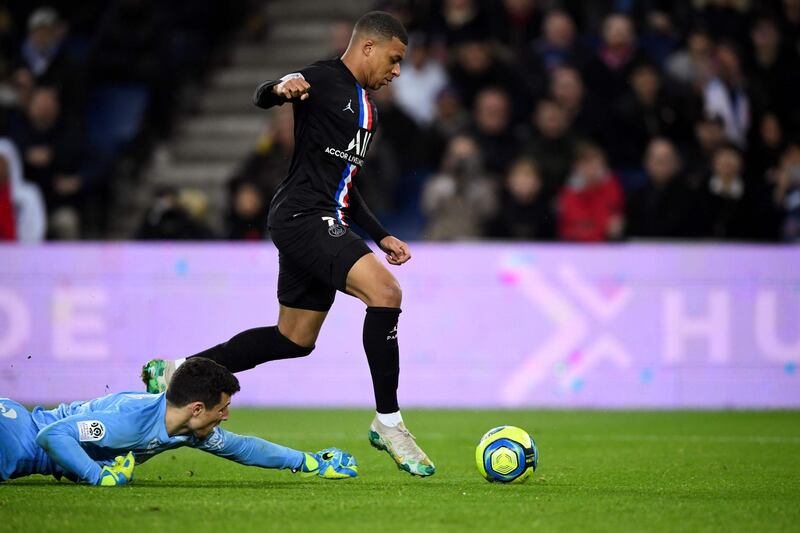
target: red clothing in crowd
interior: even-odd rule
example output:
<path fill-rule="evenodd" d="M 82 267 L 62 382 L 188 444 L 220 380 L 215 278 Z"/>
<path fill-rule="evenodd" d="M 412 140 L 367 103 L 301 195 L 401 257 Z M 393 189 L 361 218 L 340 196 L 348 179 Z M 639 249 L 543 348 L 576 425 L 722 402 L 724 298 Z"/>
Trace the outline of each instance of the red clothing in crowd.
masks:
<path fill-rule="evenodd" d="M 7 181 L 0 184 L 0 241 L 7 240 L 16 240 L 16 234 L 13 207 L 11 200 L 11 194 L 10 185 Z"/>
<path fill-rule="evenodd" d="M 615 175 L 609 174 L 602 182 L 589 185 L 577 185 L 569 182 L 561 191 L 558 198 L 558 229 L 560 239 L 572 241 L 604 241 L 609 239 L 609 231 L 610 225 L 615 218 L 622 217 L 624 212 L 624 195 Z"/>

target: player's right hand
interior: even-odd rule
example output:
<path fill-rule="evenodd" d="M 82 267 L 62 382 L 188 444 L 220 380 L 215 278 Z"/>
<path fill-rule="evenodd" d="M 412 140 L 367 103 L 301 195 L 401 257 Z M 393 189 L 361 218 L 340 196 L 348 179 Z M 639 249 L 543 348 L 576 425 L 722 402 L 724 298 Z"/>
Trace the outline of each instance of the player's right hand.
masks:
<path fill-rule="evenodd" d="M 101 475 L 97 483 L 100 486 L 115 486 L 128 484 L 132 481 L 135 462 L 132 452 L 129 452 L 125 457 L 121 456 L 116 457 L 114 464 L 105 466 L 101 469 Z"/>
<path fill-rule="evenodd" d="M 301 100 L 305 100 L 309 98 L 310 94 L 310 85 L 304 78 L 292 78 L 281 82 L 273 87 L 273 91 L 276 95 L 281 96 L 289 100 L 298 98 Z"/>

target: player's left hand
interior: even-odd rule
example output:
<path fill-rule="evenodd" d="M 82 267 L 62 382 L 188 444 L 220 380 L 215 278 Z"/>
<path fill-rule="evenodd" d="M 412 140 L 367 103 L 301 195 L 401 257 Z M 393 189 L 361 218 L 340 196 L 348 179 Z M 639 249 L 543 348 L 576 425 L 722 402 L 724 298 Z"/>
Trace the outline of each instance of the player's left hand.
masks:
<path fill-rule="evenodd" d="M 380 241 L 379 246 L 382 251 L 386 254 L 386 260 L 393 265 L 401 265 L 411 259 L 411 254 L 408 244 L 392 236 L 387 236 Z"/>
<path fill-rule="evenodd" d="M 120 456 L 116 457 L 115 462 L 111 465 L 104 466 L 101 471 L 101 475 L 96 484 L 100 486 L 116 486 L 128 484 L 132 481 L 134 468 L 135 464 L 135 460 L 132 451 L 125 456 Z"/>

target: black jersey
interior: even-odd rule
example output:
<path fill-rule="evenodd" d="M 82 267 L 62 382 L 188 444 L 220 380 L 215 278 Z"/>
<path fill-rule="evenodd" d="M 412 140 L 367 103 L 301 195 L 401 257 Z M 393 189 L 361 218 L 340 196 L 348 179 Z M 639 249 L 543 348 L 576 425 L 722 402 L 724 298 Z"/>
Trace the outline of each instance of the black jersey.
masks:
<path fill-rule="evenodd" d="M 258 107 L 267 108 L 287 102 L 285 98 L 275 95 L 271 88 L 285 79 L 303 77 L 311 85 L 307 100 L 293 99 L 295 147 L 288 175 L 278 187 L 270 207 L 268 225 L 273 228 L 283 227 L 294 218 L 314 214 L 330 215 L 346 226 L 351 219 L 366 230 L 377 243 L 388 234 L 367 208 L 354 183 L 354 178 L 364 164 L 364 159 L 377 127 L 377 111 L 368 94 L 340 59 L 317 62 L 283 78 L 262 83 L 255 92 L 254 102 Z"/>

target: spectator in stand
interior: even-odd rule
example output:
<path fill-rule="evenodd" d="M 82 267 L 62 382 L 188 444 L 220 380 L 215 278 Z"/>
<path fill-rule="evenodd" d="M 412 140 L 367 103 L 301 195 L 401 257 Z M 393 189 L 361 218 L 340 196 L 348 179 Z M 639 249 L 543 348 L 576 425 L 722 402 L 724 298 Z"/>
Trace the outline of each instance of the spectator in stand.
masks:
<path fill-rule="evenodd" d="M 767 112 L 760 117 L 758 128 L 752 128 L 753 137 L 749 143 L 749 147 L 746 158 L 747 176 L 756 181 L 761 182 L 768 170 L 777 166 L 786 147 L 785 138 L 779 118 L 773 112 Z"/>
<path fill-rule="evenodd" d="M 613 104 L 618 96 L 625 93 L 630 73 L 633 67 L 645 60 L 637 48 L 636 39 L 632 22 L 629 17 L 622 14 L 611 14 L 604 21 L 602 31 L 602 40 L 596 54 L 586 65 L 584 75 L 588 87 L 599 102 L 603 102 L 607 105 Z"/>
<path fill-rule="evenodd" d="M 630 91 L 620 99 L 616 109 L 614 122 L 616 126 L 615 131 L 625 132 L 624 135 L 608 136 L 605 144 L 608 148 L 613 167 L 627 171 L 641 171 L 642 157 L 650 141 L 656 137 L 666 137 L 677 142 L 690 136 L 693 120 L 688 115 L 684 105 L 670 87 L 665 87 L 660 73 L 655 65 L 648 63 L 641 63 L 632 70 L 630 77 Z"/>
<path fill-rule="evenodd" d="M 478 144 L 482 152 L 485 169 L 498 180 L 505 175 L 509 164 L 517 155 L 519 143 L 512 130 L 511 117 L 511 104 L 507 94 L 503 89 L 495 87 L 483 89 L 477 96 L 473 113 L 473 121 L 472 136 Z"/>
<path fill-rule="evenodd" d="M 65 109 L 65 113 L 72 115 L 83 108 L 82 67 L 73 61 L 65 49 L 64 42 L 67 31 L 65 24 L 60 19 L 57 12 L 52 7 L 40 7 L 31 14 L 28 20 L 28 32 L 20 52 L 20 60 L 15 76 L 22 86 L 47 85 L 56 87 L 61 91 L 70 107 Z"/>
<path fill-rule="evenodd" d="M 572 173 L 567 183 L 559 194 L 557 203 L 558 225 L 558 234 L 560 239 L 570 241 L 593 242 L 617 240 L 622 237 L 625 225 L 624 208 L 624 195 L 615 175 L 609 169 L 603 151 L 599 146 L 583 142 L 577 148 Z"/>
<path fill-rule="evenodd" d="M 644 186 L 632 193 L 627 199 L 627 234 L 632 237 L 661 238 L 685 238 L 700 232 L 692 225 L 697 225 L 694 196 L 684 183 L 681 173 L 681 162 L 675 146 L 668 138 L 656 138 L 650 142 L 645 153 L 644 162 L 647 180 Z"/>
<path fill-rule="evenodd" d="M 462 42 L 466 39 L 474 39 L 481 40 L 489 38 L 489 18 L 487 13 L 481 11 L 478 0 L 444 0 L 440 3 L 441 9 L 434 16 L 433 25 L 436 36 L 442 38 L 447 45 L 451 46 L 456 43 Z"/>
<path fill-rule="evenodd" d="M 468 136 L 458 135 L 451 140 L 442 162 L 440 173 L 430 178 L 424 186 L 421 197 L 421 208 L 427 219 L 424 235 L 426 239 L 437 240 L 477 239 L 485 235 L 487 223 L 495 213 L 497 205 L 496 190 L 492 179 L 488 177 L 482 167 L 481 152 L 475 140 Z"/>
<path fill-rule="evenodd" d="M 550 199 L 554 197 L 564 184 L 571 169 L 576 147 L 579 139 L 570 131 L 566 113 L 557 104 L 550 100 L 541 100 L 537 106 L 534 117 L 535 127 L 535 133 L 532 139 L 522 151 L 523 155 L 532 158 L 537 164 L 543 184 L 543 193 L 546 199 Z"/>
<path fill-rule="evenodd" d="M 662 69 L 667 59 L 680 46 L 679 34 L 668 11 L 660 9 L 655 9 L 648 12 L 645 17 L 643 34 L 640 40 L 640 46 L 644 53 Z"/>
<path fill-rule="evenodd" d="M 436 97 L 435 117 L 432 126 L 433 130 L 441 136 L 449 139 L 459 133 L 465 131 L 469 124 L 470 117 L 464 106 L 459 92 L 454 86 L 450 85 L 442 90 Z M 442 149 L 440 153 L 445 152 Z"/>
<path fill-rule="evenodd" d="M 449 72 L 449 76 L 453 84 L 457 87 L 463 103 L 465 107 L 472 109 L 477 94 L 485 88 L 496 86 L 505 88 L 510 94 L 515 110 L 524 108 L 525 104 L 520 100 L 527 100 L 522 95 L 522 86 L 519 78 L 510 67 L 494 56 L 490 45 L 476 37 L 468 37 L 454 48 L 455 60 Z"/>
<path fill-rule="evenodd" d="M 533 49 L 537 62 L 545 74 L 558 67 L 569 65 L 578 68 L 582 68 L 588 60 L 588 52 L 581 47 L 576 38 L 576 33 L 574 21 L 567 12 L 555 9 L 547 12 L 542 23 L 542 37 L 533 43 Z"/>
<path fill-rule="evenodd" d="M 550 77 L 549 96 L 562 110 L 566 115 L 569 129 L 580 132 L 583 136 L 595 142 L 599 142 L 602 138 L 602 131 L 600 127 L 604 120 L 601 116 L 603 111 L 602 106 L 593 105 L 589 102 L 581 74 L 576 68 L 565 65 L 553 69 Z"/>
<path fill-rule="evenodd" d="M 766 110 L 773 110 L 789 129 L 794 132 L 800 132 L 800 106 L 795 102 L 800 91 L 800 62 L 797 51 L 788 50 L 781 46 L 781 36 L 776 20 L 769 18 L 758 18 L 754 24 L 750 33 L 753 49 L 749 64 L 747 80 L 753 97 L 753 109 L 762 114 Z"/>
<path fill-rule="evenodd" d="M 775 184 L 772 197 L 775 207 L 781 216 L 780 235 L 783 240 L 789 242 L 800 242 L 800 142 L 788 146 L 781 159 L 780 166 L 774 171 L 774 178 Z"/>
<path fill-rule="evenodd" d="M 293 112 L 291 106 L 280 106 L 272 109 L 269 123 L 259 136 L 253 150 L 231 179 L 231 182 L 245 181 L 255 183 L 267 198 L 271 199 L 280 183 L 287 175 L 294 148 Z"/>
<path fill-rule="evenodd" d="M 800 0 L 783 0 L 783 16 L 778 19 L 781 21 L 781 33 L 784 37 L 787 50 L 794 50 L 796 54 L 800 54 Z"/>
<path fill-rule="evenodd" d="M 713 173 L 704 192 L 702 200 L 702 211 L 705 221 L 705 236 L 717 239 L 733 239 L 738 240 L 750 238 L 754 235 L 754 221 L 751 217 L 755 214 L 753 193 L 749 189 L 743 176 L 743 159 L 739 150 L 734 144 L 728 144 L 718 149 L 713 156 Z"/>
<path fill-rule="evenodd" d="M 455 87 L 451 85 L 442 90 L 437 96 L 436 100 L 435 117 L 430 127 L 426 132 L 430 149 L 430 160 L 441 159 L 440 155 L 445 152 L 450 141 L 454 136 L 466 132 L 470 125 L 470 115 L 463 106 L 459 93 Z M 437 160 L 435 166 L 439 166 Z"/>
<path fill-rule="evenodd" d="M 168 186 L 156 191 L 151 207 L 147 210 L 137 233 L 137 238 L 143 240 L 209 240 L 214 238 L 213 233 L 203 219 L 203 199 L 198 200 L 198 196 L 191 192 L 181 191 Z"/>
<path fill-rule="evenodd" d="M 746 147 L 748 134 L 751 122 L 751 109 L 750 98 L 745 83 L 745 79 L 741 68 L 739 56 L 734 44 L 729 42 L 717 45 L 715 52 L 716 73 L 704 89 L 704 110 L 706 115 L 721 117 L 725 126 L 726 138 L 732 143 L 741 149 Z"/>
<path fill-rule="evenodd" d="M 37 185 L 43 193 L 48 214 L 52 216 L 58 211 L 65 211 L 71 213 L 59 215 L 58 219 L 80 220 L 79 212 L 86 197 L 87 185 L 84 179 L 78 172 L 82 159 L 81 137 L 67 122 L 61 115 L 60 99 L 57 90 L 52 87 L 38 87 L 34 91 L 25 117 L 20 120 L 12 130 L 11 136 L 23 157 L 26 178 Z M 69 235 L 74 234 L 76 230 L 70 228 Z"/>
<path fill-rule="evenodd" d="M 12 188 L 8 170 L 8 164 L 6 158 L 0 155 L 0 241 L 11 241 L 16 240 L 17 235 L 15 218 L 14 213 L 14 207 L 12 201 Z"/>
<path fill-rule="evenodd" d="M 256 182 L 245 179 L 232 180 L 229 186 L 229 203 L 226 224 L 226 237 L 231 240 L 242 240 L 253 241 L 264 240 L 266 235 L 267 216 L 269 201 Z"/>
<path fill-rule="evenodd" d="M 420 128 L 428 128 L 435 117 L 436 98 L 447 85 L 448 81 L 447 73 L 443 66 L 431 55 L 428 41 L 424 36 L 418 34 L 410 36 L 408 56 L 402 67 L 402 76 L 394 80 L 392 85 L 395 89 L 395 99 L 398 106 L 417 123 Z"/>
<path fill-rule="evenodd" d="M 9 138 L 0 138 L 0 183 L 6 183 L 7 204 L 0 211 L 7 209 L 11 211 L 0 214 L 0 218 L 6 217 L 6 228 L 13 228 L 13 238 L 20 242 L 41 242 L 45 237 L 47 226 L 47 218 L 43 199 L 38 187 L 34 184 L 25 181 L 23 174 L 23 164 L 15 145 Z M 11 224 L 8 224 L 9 217 L 11 217 Z"/>
<path fill-rule="evenodd" d="M 686 48 L 678 51 L 669 56 L 666 63 L 666 73 L 677 81 L 690 86 L 694 91 L 701 93 L 713 76 L 713 42 L 709 34 L 705 30 L 694 28 L 688 35 Z"/>
<path fill-rule="evenodd" d="M 574 22 L 567 12 L 558 10 L 551 10 L 545 15 L 542 25 L 542 37 L 530 45 L 532 54 L 526 54 L 522 59 L 522 64 L 526 66 L 528 84 L 531 89 L 531 94 L 536 98 L 543 96 L 546 91 L 546 82 L 553 74 L 555 69 L 566 66 L 571 66 L 575 68 L 582 68 L 588 60 L 589 55 L 577 42 Z"/>
<path fill-rule="evenodd" d="M 536 164 L 531 158 L 521 158 L 514 162 L 506 178 L 500 196 L 500 207 L 496 215 L 489 225 L 489 236 L 502 239 L 527 240 L 548 240 L 554 237 L 555 218 L 551 204 L 542 193 L 542 184 Z"/>
<path fill-rule="evenodd" d="M 713 155 L 717 150 L 727 142 L 725 133 L 724 124 L 721 118 L 716 116 L 706 116 L 695 122 L 694 135 L 695 142 L 691 146 L 686 164 L 687 184 L 694 189 L 702 188 L 711 172 L 711 167 Z"/>
<path fill-rule="evenodd" d="M 503 0 L 498 12 L 492 33 L 495 40 L 507 47 L 509 51 L 523 61 L 527 58 L 530 43 L 536 39 L 542 23 L 542 12 L 538 0 Z"/>

